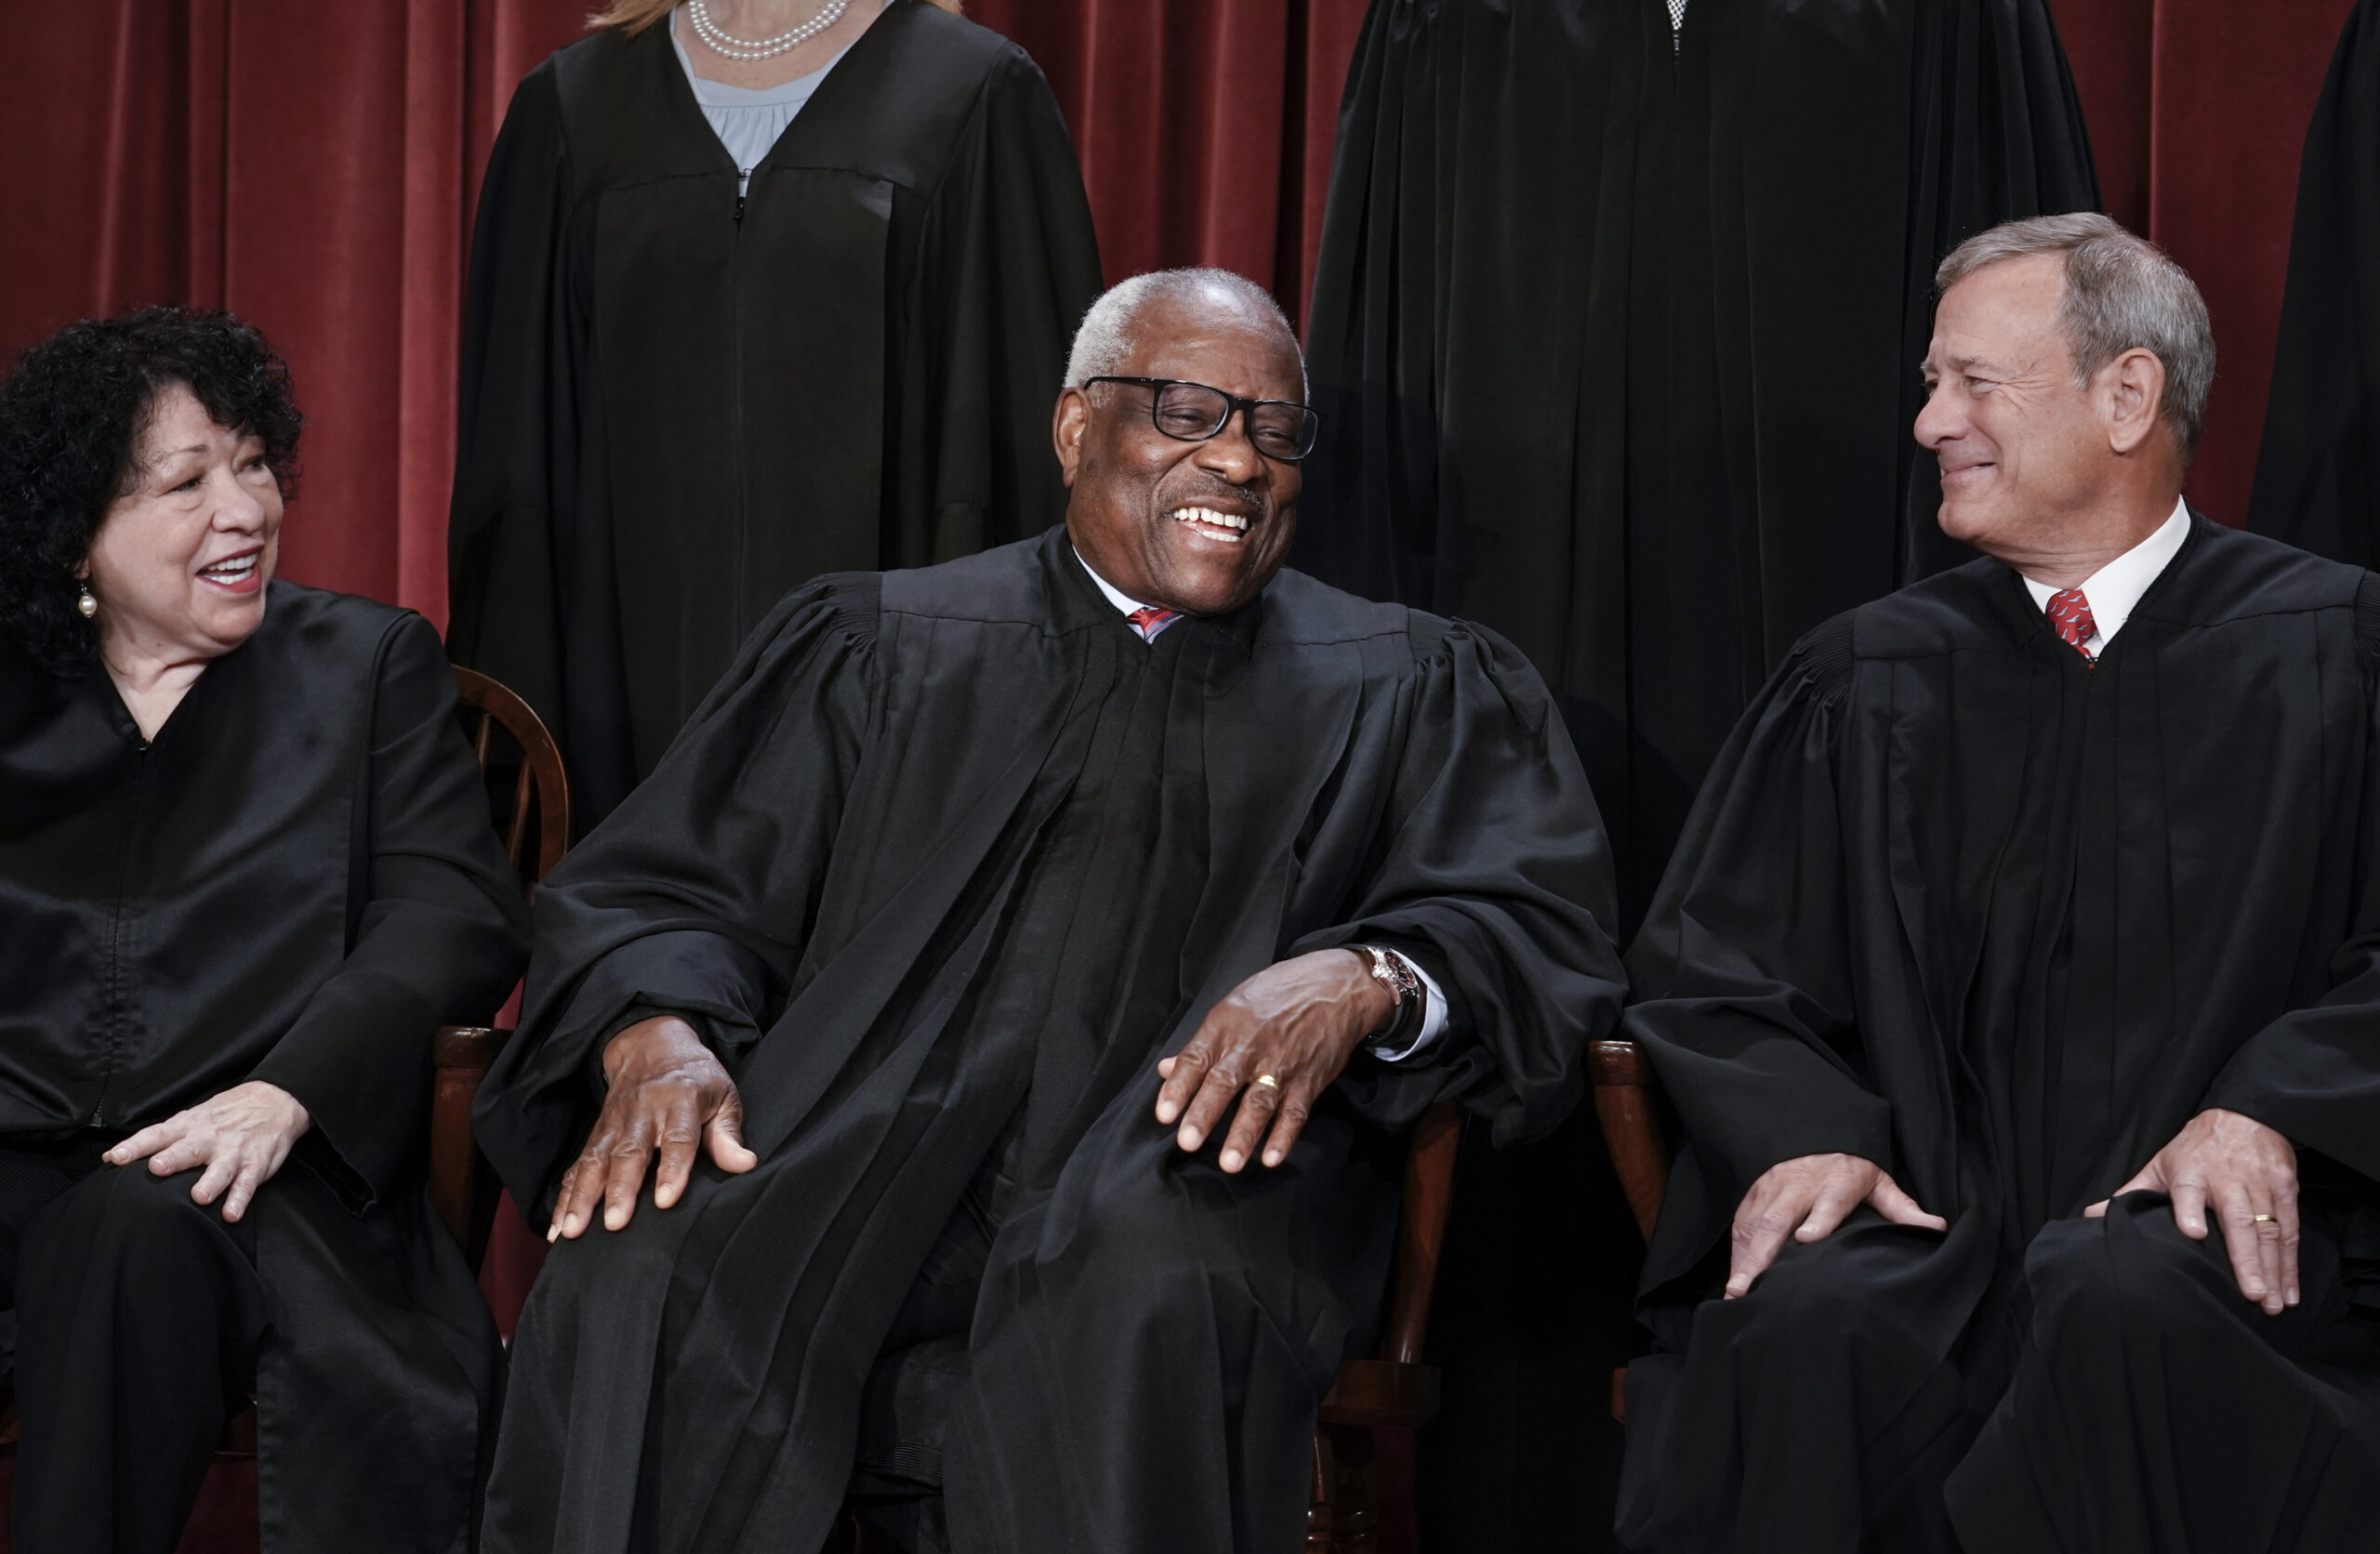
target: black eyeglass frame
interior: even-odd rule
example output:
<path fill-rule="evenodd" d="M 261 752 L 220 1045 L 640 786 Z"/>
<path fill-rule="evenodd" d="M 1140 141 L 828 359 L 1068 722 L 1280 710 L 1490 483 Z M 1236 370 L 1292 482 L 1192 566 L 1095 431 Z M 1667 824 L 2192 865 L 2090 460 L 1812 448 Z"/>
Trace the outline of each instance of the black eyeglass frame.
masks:
<path fill-rule="evenodd" d="M 1297 402 L 1239 397 L 1215 387 L 1191 380 L 1100 375 L 1084 379 L 1083 388 L 1101 383 L 1121 383 L 1151 389 L 1150 415 L 1151 424 L 1163 435 L 1175 440 L 1193 442 L 1209 441 L 1221 434 L 1235 416 L 1244 416 L 1250 442 L 1264 457 L 1285 463 L 1300 463 L 1310 454 L 1318 441 L 1320 416 L 1311 406 Z M 1194 388 L 1219 397 L 1227 402 L 1223 415 L 1204 433 L 1188 437 L 1168 429 L 1157 417 L 1164 388 L 1175 386 Z M 1263 405 L 1278 405 L 1301 411 L 1307 434 L 1302 450 L 1293 455 L 1269 454 L 1256 440 L 1252 411 Z"/>

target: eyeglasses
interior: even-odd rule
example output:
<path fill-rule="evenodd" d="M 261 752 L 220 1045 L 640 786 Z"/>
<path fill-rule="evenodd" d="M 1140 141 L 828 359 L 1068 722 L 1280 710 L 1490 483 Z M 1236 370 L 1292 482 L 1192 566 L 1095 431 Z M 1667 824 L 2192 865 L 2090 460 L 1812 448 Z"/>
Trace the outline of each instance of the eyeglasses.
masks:
<path fill-rule="evenodd" d="M 1168 437 L 1185 441 L 1206 441 L 1223 431 L 1235 414 L 1245 413 L 1250 442 L 1266 457 L 1284 462 L 1301 462 L 1312 450 L 1318 437 L 1319 416 L 1310 407 L 1294 402 L 1242 398 L 1202 384 L 1182 380 L 1125 376 L 1094 376 L 1085 380 L 1084 387 L 1100 383 L 1122 383 L 1151 389 L 1151 419 L 1157 429 Z"/>

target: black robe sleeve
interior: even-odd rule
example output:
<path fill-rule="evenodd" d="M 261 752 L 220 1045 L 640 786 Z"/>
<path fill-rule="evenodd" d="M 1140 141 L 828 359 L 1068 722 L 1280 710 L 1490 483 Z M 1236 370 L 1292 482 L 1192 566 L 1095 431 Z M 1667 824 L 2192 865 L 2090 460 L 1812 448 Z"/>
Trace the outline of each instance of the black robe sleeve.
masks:
<path fill-rule="evenodd" d="M 1340 1085 L 1373 1120 L 1400 1128 L 1440 1096 L 1454 1096 L 1491 1121 L 1500 1146 L 1542 1137 L 1567 1114 L 1580 1092 L 1586 1043 L 1609 1034 L 1618 1022 L 1626 985 L 1610 933 L 1616 915 L 1607 840 L 1569 737 L 1539 676 L 1512 646 L 1485 630 L 1453 622 L 1437 643 L 1418 643 L 1410 736 L 1390 794 L 1379 854 L 1349 921 L 1302 937 L 1292 954 L 1355 942 L 1380 942 L 1412 955 L 1438 981 L 1450 1005 L 1448 1027 L 1435 1048 L 1395 1064 L 1360 1054 Z"/>
<path fill-rule="evenodd" d="M 383 640 L 376 668 L 369 751 L 356 800 L 348 955 L 251 1074 L 296 1096 L 312 1120 L 306 1152 L 359 1209 L 386 1194 L 418 1159 L 431 1079 L 428 1041 L 438 1025 L 485 1019 L 502 1000 L 525 958 L 526 908 L 493 836 L 475 763 L 456 727 L 453 677 L 433 629 L 420 616 L 406 614 Z"/>
<path fill-rule="evenodd" d="M 538 958 L 531 972 L 521 1031 L 493 1071 L 476 1109 L 481 1143 L 521 1205 L 535 1212 L 600 1102 L 601 1046 L 631 1021 L 665 1011 L 694 1021 L 715 1047 L 730 1055 L 747 1049 L 772 1023 L 809 938 L 852 774 L 874 714 L 874 578 L 824 578 L 793 593 L 761 626 L 648 780 L 541 885 L 536 907 Z"/>
<path fill-rule="evenodd" d="M 1064 380 L 1068 342 L 1102 286 L 1096 242 L 1074 149 L 1041 72 L 1021 50 L 1010 48 L 986 77 L 973 131 L 964 136 L 928 200 L 916 269 L 899 306 L 889 312 L 892 417 L 915 432 L 888 439 L 887 510 L 902 525 L 922 524 L 887 549 L 888 565 L 947 560 L 1025 537 L 1064 513 L 1064 490 L 1049 451 L 1051 406 Z M 906 494 L 921 474 L 932 482 L 919 501 Z"/>
<path fill-rule="evenodd" d="M 449 522 L 450 651 L 457 664 L 501 665 L 504 683 L 529 701 L 564 739 L 559 580 L 566 559 L 555 554 L 554 513 L 569 506 L 568 483 L 576 466 L 572 330 L 559 326 L 567 301 L 555 283 L 571 178 L 551 62 L 534 70 L 520 85 L 494 147 L 481 189 L 467 283 L 456 481 Z"/>
<path fill-rule="evenodd" d="M 1849 619 L 1821 626 L 1790 654 L 1719 756 L 1645 926 L 1631 948 L 1628 965 L 1639 1001 L 1627 1016 L 1626 1034 L 1648 1051 L 1681 1117 L 1686 1139 L 1650 1259 L 1655 1268 L 1689 1264 L 1726 1225 L 1744 1191 L 1767 1168 L 1783 1160 L 1826 1152 L 1857 1154 L 1894 1169 L 1889 1105 L 1864 1078 L 1849 945 L 1853 942 L 1835 753 L 1851 668 Z"/>
<path fill-rule="evenodd" d="M 2327 989 L 2319 999 L 2281 1016 L 2249 1039 L 2229 1060 L 2209 1090 L 2205 1104 L 2246 1114 L 2375 1180 L 2380 1179 L 2380 697 L 2374 697 L 2355 844 L 2360 869 L 2351 932 L 2329 960 Z M 2380 576 L 2366 575 L 2359 600 L 2359 632 L 2369 681 L 2380 655 Z"/>

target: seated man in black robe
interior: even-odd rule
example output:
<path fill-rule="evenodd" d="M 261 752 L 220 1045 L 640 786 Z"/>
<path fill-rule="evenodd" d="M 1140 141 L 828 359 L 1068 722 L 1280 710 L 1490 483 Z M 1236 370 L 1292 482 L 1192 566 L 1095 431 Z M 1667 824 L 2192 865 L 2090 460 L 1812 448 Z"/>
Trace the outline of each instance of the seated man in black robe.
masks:
<path fill-rule="evenodd" d="M 1619 1019 L 1606 845 L 1567 737 L 1529 665 L 1486 631 L 1341 594 L 1281 568 L 1314 429 L 1293 334 L 1261 288 L 1217 271 L 1173 271 L 1124 283 L 1086 316 L 1054 416 L 1067 520 L 1037 539 L 928 570 L 822 578 L 784 600 L 647 783 L 542 887 L 528 1018 L 480 1100 L 480 1136 L 515 1193 L 559 1238 L 522 1319 L 483 1530 L 489 1550 L 816 1549 L 849 1493 L 905 1547 L 979 1552 L 1291 1550 L 1301 1540 L 1316 1408 L 1340 1364 L 1368 1343 L 1384 1291 L 1406 1126 L 1433 1100 L 1458 1097 L 1508 1141 L 1549 1128 L 1576 1099 L 1583 1045 Z"/>
<path fill-rule="evenodd" d="M 2380 1348 L 2373 1324 L 2374 1175 L 2380 1173 L 2379 578 L 2208 522 L 2179 499 L 2214 362 L 2206 309 L 2178 267 L 2101 216 L 2059 216 L 1993 228 L 1947 257 L 1916 436 L 1940 464 L 1943 529 L 1988 556 L 1825 624 L 1800 643 L 1741 723 L 1711 779 L 1630 965 L 1645 1001 L 1629 1018 L 1673 1099 L 1686 1136 L 1647 1264 L 1643 1308 L 1666 1351 L 1633 1367 L 1620 1529 L 1644 1550 L 2321 1551 L 2373 1547 L 2380 1530 Z"/>

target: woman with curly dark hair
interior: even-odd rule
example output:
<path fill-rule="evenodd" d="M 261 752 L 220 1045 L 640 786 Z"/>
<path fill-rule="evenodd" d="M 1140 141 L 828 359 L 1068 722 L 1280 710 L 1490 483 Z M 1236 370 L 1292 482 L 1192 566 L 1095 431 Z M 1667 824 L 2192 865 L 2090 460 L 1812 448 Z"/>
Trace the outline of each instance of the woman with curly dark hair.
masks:
<path fill-rule="evenodd" d="M 255 1378 L 265 1545 L 349 1550 L 463 1550 L 496 1356 L 492 1326 L 456 1248 L 430 1214 L 420 1180 L 434 1027 L 487 1016 L 520 969 L 524 911 L 494 837 L 437 635 L 415 613 L 273 580 L 284 496 L 301 425 L 282 364 L 254 330 L 226 314 L 155 309 L 71 327 L 26 353 L 0 388 L 0 1300 L 20 1429 L 12 1516 L 20 1553 L 172 1550 L 237 1391 Z"/>

